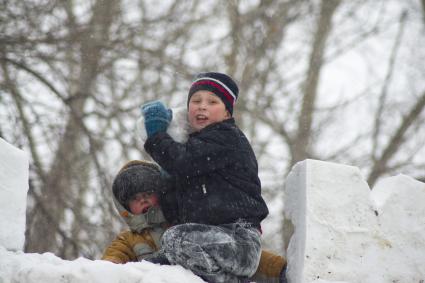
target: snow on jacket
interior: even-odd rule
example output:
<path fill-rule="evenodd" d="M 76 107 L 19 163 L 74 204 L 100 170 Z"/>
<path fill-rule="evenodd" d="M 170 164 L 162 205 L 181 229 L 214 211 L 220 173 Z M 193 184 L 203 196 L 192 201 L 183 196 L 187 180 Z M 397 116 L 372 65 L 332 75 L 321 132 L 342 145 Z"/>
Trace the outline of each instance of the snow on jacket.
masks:
<path fill-rule="evenodd" d="M 259 228 L 260 223 L 268 214 L 268 209 L 261 195 L 261 185 L 258 176 L 258 167 L 255 155 L 245 135 L 235 124 L 234 118 L 230 118 L 222 122 L 210 125 L 197 132 L 190 134 L 187 142 L 183 144 L 175 141 L 166 133 L 158 133 L 148 138 L 144 145 L 146 150 L 159 165 L 176 179 L 176 196 L 178 204 L 180 222 L 185 223 L 189 222 L 215 225 L 220 224 L 233 223 L 241 219 Z"/>

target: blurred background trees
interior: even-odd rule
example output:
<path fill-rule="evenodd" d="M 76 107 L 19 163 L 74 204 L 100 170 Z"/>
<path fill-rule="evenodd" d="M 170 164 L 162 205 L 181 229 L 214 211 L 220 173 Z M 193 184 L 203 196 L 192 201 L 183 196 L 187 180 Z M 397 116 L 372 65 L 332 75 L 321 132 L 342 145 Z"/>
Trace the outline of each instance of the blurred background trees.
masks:
<path fill-rule="evenodd" d="M 27 217 L 26 252 L 52 252 L 66 259 L 79 257 L 98 258 L 103 249 L 124 225 L 116 215 L 111 199 L 111 181 L 124 162 L 133 159 L 147 158 L 135 131 L 140 105 L 148 100 L 161 99 L 171 107 L 185 106 L 188 88 L 194 75 L 199 71 L 214 70 L 228 73 L 239 82 L 240 94 L 235 113 L 237 121 L 251 140 L 259 162 L 263 191 L 272 212 L 264 225 L 264 245 L 284 255 L 282 206 L 284 179 L 295 162 L 311 158 L 357 166 L 361 169 L 371 188 L 381 177 L 403 173 L 424 181 L 425 157 L 425 66 L 425 1 L 367 0 L 349 1 L 337 0 L 297 1 L 293 0 L 169 1 L 92 0 L 88 1 L 46 0 L 0 1 L 0 136 L 29 153 L 31 162 Z"/>

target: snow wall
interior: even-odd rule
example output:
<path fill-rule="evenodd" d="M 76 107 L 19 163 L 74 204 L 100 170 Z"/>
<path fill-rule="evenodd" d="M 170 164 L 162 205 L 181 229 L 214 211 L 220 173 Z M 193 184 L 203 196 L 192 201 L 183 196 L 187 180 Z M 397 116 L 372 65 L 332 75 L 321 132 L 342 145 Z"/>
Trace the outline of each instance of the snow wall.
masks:
<path fill-rule="evenodd" d="M 295 165 L 285 183 L 285 217 L 292 225 L 294 232 L 290 239 L 287 251 L 288 263 L 288 277 L 290 283 L 319 282 L 325 282 L 392 283 L 425 283 L 425 184 L 404 175 L 400 175 L 384 179 L 376 185 L 372 191 L 362 177 L 359 168 L 314 160 L 306 160 Z"/>
<path fill-rule="evenodd" d="M 10 250 L 22 250 L 25 238 L 26 204 L 26 200 L 28 189 L 28 182 L 29 162 L 26 153 L 19 149 L 11 145 L 0 137 L 0 245 Z"/>
<path fill-rule="evenodd" d="M 293 233 L 288 239 L 288 247 L 287 251 L 289 283 L 329 282 L 364 283 L 396 282 L 425 283 L 425 211 L 425 184 L 403 175 L 387 178 L 378 183 L 372 192 L 362 177 L 358 168 L 349 166 L 314 160 L 306 160 L 295 165 L 285 183 L 285 216 Z M 26 254 L 22 252 L 25 228 L 25 216 L 26 196 L 28 188 L 28 159 L 26 155 L 0 138 L 0 282 L 124 282 L 203 282 L 198 277 L 178 266 L 160 266 L 145 262 L 120 265 L 98 260 L 94 261 L 82 258 L 72 261 L 63 260 L 50 253 L 40 254 Z"/>

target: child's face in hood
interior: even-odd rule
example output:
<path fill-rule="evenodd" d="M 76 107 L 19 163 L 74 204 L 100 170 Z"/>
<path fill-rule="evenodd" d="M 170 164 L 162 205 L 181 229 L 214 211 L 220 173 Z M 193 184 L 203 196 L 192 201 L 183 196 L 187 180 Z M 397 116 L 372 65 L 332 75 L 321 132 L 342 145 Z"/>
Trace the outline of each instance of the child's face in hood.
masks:
<path fill-rule="evenodd" d="M 135 215 L 141 214 L 147 212 L 149 208 L 159 205 L 158 195 L 156 193 L 148 192 L 141 192 L 139 193 L 138 193 L 130 200 L 128 205 L 131 213 Z"/>

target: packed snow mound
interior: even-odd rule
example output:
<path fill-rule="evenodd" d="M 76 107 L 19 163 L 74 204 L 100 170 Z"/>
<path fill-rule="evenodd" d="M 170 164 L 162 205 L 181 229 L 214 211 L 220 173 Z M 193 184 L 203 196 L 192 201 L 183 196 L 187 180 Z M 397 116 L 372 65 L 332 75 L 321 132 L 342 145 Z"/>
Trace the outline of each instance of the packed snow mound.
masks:
<path fill-rule="evenodd" d="M 115 264 L 110 262 L 99 260 L 94 261 L 83 258 L 79 258 L 73 261 L 69 261 L 63 260 L 50 253 L 38 254 L 33 253 L 29 254 L 25 254 L 21 252 L 11 252 L 0 246 L 0 282 L 4 283 L 21 282 L 31 283 L 52 282 L 84 283 L 88 282 L 98 283 L 114 283 L 118 282 L 123 283 L 174 283 L 178 282 L 185 283 L 200 283 L 205 282 L 189 271 L 179 266 L 163 266 L 157 265 L 147 262 L 142 262 L 122 264 Z"/>

